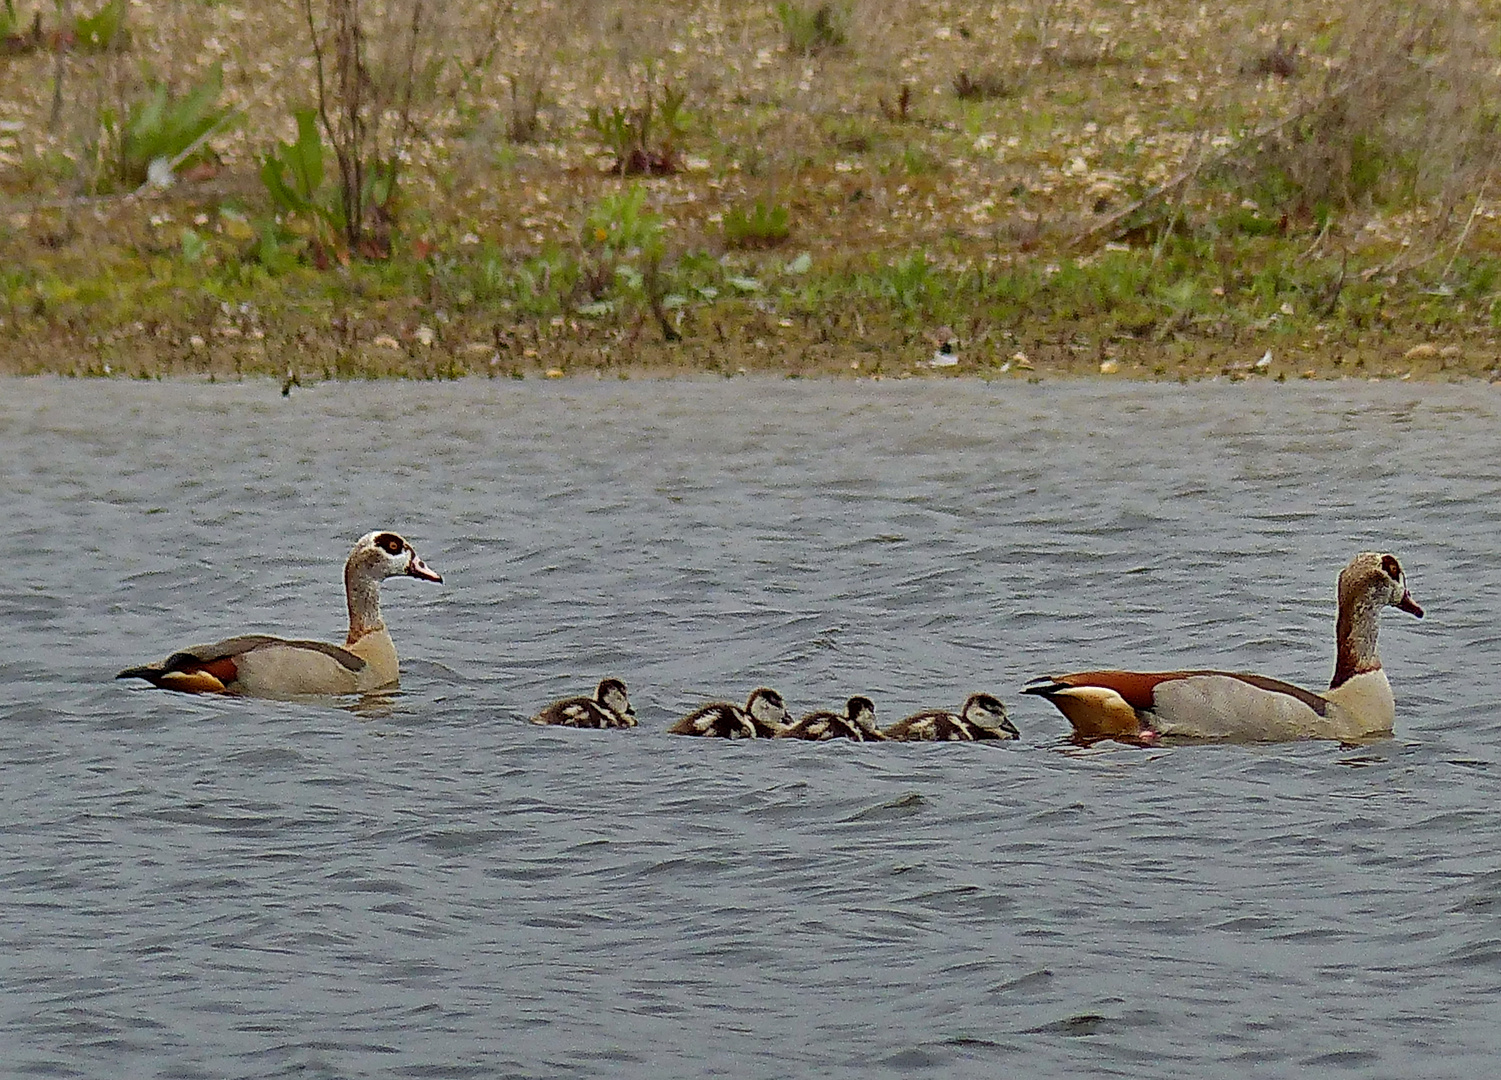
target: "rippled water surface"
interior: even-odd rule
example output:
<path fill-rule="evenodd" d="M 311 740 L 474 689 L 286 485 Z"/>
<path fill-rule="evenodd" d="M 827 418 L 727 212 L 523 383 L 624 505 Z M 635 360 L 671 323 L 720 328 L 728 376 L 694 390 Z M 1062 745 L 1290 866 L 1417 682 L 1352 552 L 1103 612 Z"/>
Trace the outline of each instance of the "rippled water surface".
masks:
<path fill-rule="evenodd" d="M 16 1076 L 327 1077 L 1488 1076 L 1501 1052 L 1501 784 L 1501 389 L 1382 384 L 1145 386 L 727 381 L 323 385 L 283 400 L 272 386 L 44 381 L 0 382 L 0 833 L 0 1070 Z M 1381 651 L 1399 700 L 1396 739 L 1356 749 L 1320 744 L 1064 752 L 1062 717 L 1018 689 L 1033 675 L 1085 666 L 1231 666 L 1323 687 L 1332 664 L 1333 577 L 1352 552 L 1395 551 L 1428 618 L 1385 615 Z M 386 702 L 288 703 L 182 697 L 112 680 L 116 669 L 241 630 L 342 637 L 341 563 L 355 536 L 380 526 L 404 532 L 447 583 L 387 582 L 384 607 L 405 662 L 402 692 Z M 736 743 L 666 737 L 669 721 L 709 697 L 742 697 L 760 682 L 777 686 L 797 712 L 868 693 L 885 721 L 986 688 L 1007 700 L 1024 738 L 1011 746 Z M 628 681 L 642 726 L 626 733 L 536 729 L 524 717 L 610 673 Z"/>

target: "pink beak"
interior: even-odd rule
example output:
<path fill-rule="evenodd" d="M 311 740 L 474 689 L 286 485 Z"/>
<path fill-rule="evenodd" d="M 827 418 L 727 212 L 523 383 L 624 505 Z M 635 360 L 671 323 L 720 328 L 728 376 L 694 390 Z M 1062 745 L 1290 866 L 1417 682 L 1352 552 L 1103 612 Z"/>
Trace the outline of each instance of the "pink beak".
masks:
<path fill-rule="evenodd" d="M 1418 618 L 1422 618 L 1424 614 L 1423 610 L 1411 597 L 1409 592 L 1404 589 L 1404 594 L 1397 605 L 1400 609 L 1409 613 Z"/>
<path fill-rule="evenodd" d="M 444 580 L 441 575 L 429 568 L 414 552 L 406 570 L 407 575 L 420 579 L 440 583 Z"/>

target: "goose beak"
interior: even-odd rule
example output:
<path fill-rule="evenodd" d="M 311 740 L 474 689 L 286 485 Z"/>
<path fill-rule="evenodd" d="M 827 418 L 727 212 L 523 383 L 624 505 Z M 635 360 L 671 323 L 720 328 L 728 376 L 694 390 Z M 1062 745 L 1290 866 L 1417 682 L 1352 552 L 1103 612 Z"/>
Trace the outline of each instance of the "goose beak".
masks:
<path fill-rule="evenodd" d="M 433 582 L 442 583 L 443 579 L 441 575 L 427 566 L 414 552 L 406 569 L 406 574 L 415 578 Z"/>
<path fill-rule="evenodd" d="M 999 725 L 1000 729 L 1010 734 L 1013 739 L 1020 739 L 1020 732 L 1009 718 L 1002 721 Z"/>
<path fill-rule="evenodd" d="M 1408 612 L 1418 618 L 1422 618 L 1424 614 L 1423 610 L 1411 597 L 1409 592 L 1404 590 L 1403 596 L 1396 606 L 1401 610 Z"/>

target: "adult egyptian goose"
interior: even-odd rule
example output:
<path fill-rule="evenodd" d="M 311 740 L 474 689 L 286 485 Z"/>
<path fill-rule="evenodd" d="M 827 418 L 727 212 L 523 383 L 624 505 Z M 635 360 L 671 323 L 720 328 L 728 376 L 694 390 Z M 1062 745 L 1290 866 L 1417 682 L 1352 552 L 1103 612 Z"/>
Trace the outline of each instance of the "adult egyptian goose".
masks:
<path fill-rule="evenodd" d="M 876 725 L 874 704 L 866 697 L 856 696 L 848 699 L 846 715 L 827 711 L 814 712 L 804 716 L 791 726 L 778 733 L 777 737 L 820 741 L 841 738 L 857 741 L 883 741 L 884 737 Z"/>
<path fill-rule="evenodd" d="M 531 724 L 596 729 L 636 727 L 637 721 L 628 699 L 625 683 L 617 678 L 606 678 L 600 682 L 593 697 L 577 697 L 560 700 L 549 705 L 531 719 Z"/>
<path fill-rule="evenodd" d="M 940 710 L 923 711 L 907 717 L 884 729 L 882 733 L 888 741 L 954 741 L 1013 740 L 1019 738 L 1019 731 L 1011 721 L 1002 702 L 989 693 L 977 693 L 969 697 L 958 714 Z"/>
<path fill-rule="evenodd" d="M 761 687 L 751 693 L 744 707 L 728 702 L 715 702 L 705 705 L 677 721 L 667 731 L 671 734 L 726 738 L 769 738 L 777 736 L 791 724 L 791 717 L 780 694 L 772 689 Z"/>
<path fill-rule="evenodd" d="M 1393 555 L 1367 552 L 1355 556 L 1339 575 L 1335 669 L 1329 690 L 1319 694 L 1261 675 L 1205 670 L 1163 672 L 1093 671 L 1043 678 L 1023 691 L 1049 699 L 1072 724 L 1074 739 L 1085 744 L 1106 738 L 1133 743 L 1152 743 L 1162 736 L 1248 741 L 1270 741 L 1309 738 L 1355 741 L 1391 732 L 1395 713 L 1393 694 L 1377 653 L 1378 616 L 1383 606 L 1395 606 L 1421 619 L 1423 611 L 1411 597 L 1399 562 Z"/>
<path fill-rule="evenodd" d="M 344 569 L 350 628 L 343 646 L 319 641 L 288 639 L 258 634 L 236 636 L 210 645 L 194 646 L 174 652 L 162 662 L 124 669 L 116 678 L 141 678 L 163 689 L 197 693 L 224 692 L 259 697 L 285 697 L 361 693 L 398 685 L 399 663 L 394 644 L 383 620 L 379 602 L 379 583 L 387 577 L 404 576 L 442 583 L 442 576 L 428 567 L 405 539 L 390 530 L 367 533 L 355 543 Z"/>

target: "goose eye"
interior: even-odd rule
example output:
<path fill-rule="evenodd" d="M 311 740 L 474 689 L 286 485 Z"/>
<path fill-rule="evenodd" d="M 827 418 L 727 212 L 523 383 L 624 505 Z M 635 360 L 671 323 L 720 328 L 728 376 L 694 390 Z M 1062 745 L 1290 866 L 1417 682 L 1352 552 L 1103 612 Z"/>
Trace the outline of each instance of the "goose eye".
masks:
<path fill-rule="evenodd" d="M 376 537 L 375 544 L 387 553 L 394 556 L 402 553 L 405 548 L 405 543 L 398 535 L 391 533 L 383 533 Z"/>
<path fill-rule="evenodd" d="M 1382 567 L 1386 574 L 1394 581 L 1400 581 L 1402 574 L 1401 568 L 1395 557 L 1388 555 L 1383 557 L 1382 563 Z"/>

